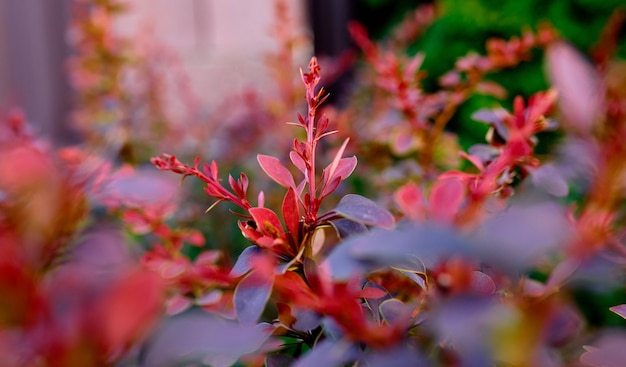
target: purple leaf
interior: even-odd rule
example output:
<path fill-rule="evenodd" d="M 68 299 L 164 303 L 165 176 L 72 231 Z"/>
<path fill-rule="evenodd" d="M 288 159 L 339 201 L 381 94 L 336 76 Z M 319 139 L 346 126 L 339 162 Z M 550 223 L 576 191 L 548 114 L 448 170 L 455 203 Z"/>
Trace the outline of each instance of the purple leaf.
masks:
<path fill-rule="evenodd" d="M 295 361 L 296 360 L 292 357 L 287 355 L 282 355 L 277 354 L 273 355 L 267 355 L 265 358 L 265 366 L 268 367 L 288 367 L 292 365 Z"/>
<path fill-rule="evenodd" d="M 580 360 L 584 365 L 599 367 L 622 367 L 626 358 L 626 334 L 614 332 L 614 333 L 605 335 L 593 344 L 595 346 L 583 346 L 586 351 L 581 357 Z"/>
<path fill-rule="evenodd" d="M 363 362 L 363 366 L 372 367 L 387 367 L 391 366 L 396 367 L 427 367 L 432 365 L 424 356 L 420 354 L 414 349 L 401 346 L 389 350 L 373 351 L 359 359 Z"/>
<path fill-rule="evenodd" d="M 327 339 L 318 343 L 315 347 L 296 362 L 292 367 L 305 367 L 336 366 L 340 366 L 352 361 L 358 357 L 358 349 L 353 344 L 343 340 L 337 340 Z"/>
<path fill-rule="evenodd" d="M 500 150 L 490 145 L 482 144 L 475 144 L 469 148 L 468 153 L 473 156 L 477 157 L 483 163 L 492 161 L 500 155 Z"/>
<path fill-rule="evenodd" d="M 331 222 L 330 223 L 336 231 L 338 236 L 342 239 L 348 238 L 350 236 L 356 234 L 363 233 L 367 232 L 367 228 L 364 224 L 344 218 L 342 218 Z"/>
<path fill-rule="evenodd" d="M 364 235 L 355 235 L 345 240 L 335 247 L 324 261 L 323 266 L 328 267 L 334 279 L 347 279 L 353 275 L 360 275 L 364 272 L 390 266 L 406 266 L 407 258 L 414 257 L 419 260 L 428 268 L 434 267 L 443 259 L 453 254 L 460 255 L 468 255 L 471 248 L 468 243 L 456 234 L 452 229 L 430 223 L 425 225 L 406 227 L 391 231 L 383 230 L 374 230 Z"/>
<path fill-rule="evenodd" d="M 353 194 L 348 194 L 341 199 L 338 205 L 333 211 L 339 215 L 345 218 L 368 225 L 377 226 L 383 228 L 390 229 L 394 227 L 395 221 L 391 213 L 377 205 L 376 203 L 362 196 Z"/>
<path fill-rule="evenodd" d="M 411 307 L 399 300 L 400 299 L 392 298 L 384 301 L 379 305 L 379 309 L 380 313 L 385 321 L 389 324 L 394 324 L 399 323 L 406 324 L 408 330 L 411 311 Z"/>
<path fill-rule="evenodd" d="M 140 366 L 151 367 L 166 367 L 176 365 L 185 365 L 203 361 L 214 367 L 228 367 L 235 363 L 241 356 L 257 351 L 265 342 L 269 334 L 260 328 L 251 326 L 241 325 L 234 321 L 223 319 L 208 313 L 200 309 L 194 309 L 182 314 L 169 318 L 162 323 L 148 343 L 143 349 Z"/>
<path fill-rule="evenodd" d="M 601 98 L 599 77 L 593 65 L 589 62 L 572 46 L 564 42 L 552 43 L 547 51 L 548 67 L 548 74 L 559 95 L 559 102 L 560 110 L 564 117 L 562 124 L 580 134 L 589 134 L 600 112 L 600 104 Z"/>
<path fill-rule="evenodd" d="M 234 304 L 238 320 L 243 325 L 253 325 L 257 323 L 263 311 L 272 291 L 273 283 L 273 277 L 267 277 L 260 275 L 253 271 L 240 282 L 237 286 L 234 293 Z"/>
<path fill-rule="evenodd" d="M 283 166 L 279 159 L 271 156 L 263 155 L 257 155 L 257 159 L 260 165 L 263 170 L 269 177 L 280 185 L 286 188 L 295 187 L 295 182 L 292 175 L 287 168 Z"/>
<path fill-rule="evenodd" d="M 471 119 L 481 122 L 493 125 L 500 124 L 504 120 L 508 113 L 507 111 L 501 108 L 494 109 L 482 109 L 475 112 L 471 115 Z"/>
<path fill-rule="evenodd" d="M 531 179 L 534 186 L 551 195 L 558 197 L 564 197 L 568 194 L 569 190 L 568 184 L 559 171 L 554 165 L 547 164 L 540 167 L 531 173 Z"/>
<path fill-rule="evenodd" d="M 473 235 L 475 249 L 481 258 L 489 264 L 496 265 L 502 270 L 510 273 L 522 271 L 533 265 L 541 258 L 565 245 L 570 235 L 574 232 L 563 208 L 551 202 L 540 203 L 514 206 L 487 219 Z"/>
<path fill-rule="evenodd" d="M 256 255 L 257 256 L 263 252 L 263 250 L 257 246 L 253 245 L 245 248 L 239 256 L 237 260 L 230 273 L 230 277 L 238 277 L 243 275 L 247 273 L 252 269 L 253 259 Z"/>

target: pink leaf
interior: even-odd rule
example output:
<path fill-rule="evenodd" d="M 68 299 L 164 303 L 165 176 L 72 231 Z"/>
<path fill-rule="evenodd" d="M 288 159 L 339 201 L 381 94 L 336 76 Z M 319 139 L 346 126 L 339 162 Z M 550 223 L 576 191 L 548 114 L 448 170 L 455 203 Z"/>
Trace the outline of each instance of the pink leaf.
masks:
<path fill-rule="evenodd" d="M 497 289 L 495 283 L 491 277 L 484 273 L 479 271 L 473 271 L 471 277 L 471 288 L 475 291 L 480 294 L 487 295 L 491 295 L 495 293 Z"/>
<path fill-rule="evenodd" d="M 342 145 L 337 152 L 332 162 L 327 166 L 325 170 L 327 173 L 326 178 L 326 182 L 330 182 L 333 178 L 341 160 L 342 156 L 349 141 L 349 138 L 346 138 L 346 139 Z"/>
<path fill-rule="evenodd" d="M 437 220 L 448 223 L 453 221 L 455 216 L 459 209 L 465 197 L 465 187 L 459 179 L 440 179 L 437 180 L 432 188 L 429 196 L 431 213 L 432 217 Z"/>
<path fill-rule="evenodd" d="M 301 173 L 302 172 L 305 176 L 307 171 L 306 167 L 306 164 L 302 157 L 295 151 L 291 151 L 289 155 L 292 162 L 298 169 Z"/>
<path fill-rule="evenodd" d="M 626 319 L 626 304 L 622 304 L 620 305 L 614 306 L 608 309 L 611 311 L 625 319 Z"/>
<path fill-rule="evenodd" d="M 269 177 L 280 185 L 287 188 L 291 187 L 295 187 L 295 183 L 293 177 L 287 168 L 283 166 L 277 158 L 271 156 L 263 155 L 257 155 L 257 159 L 260 165 L 263 170 Z"/>
<path fill-rule="evenodd" d="M 412 220 L 420 220 L 424 219 L 424 213 L 423 196 L 419 187 L 413 183 L 408 183 L 398 189 L 394 194 L 394 201 L 404 215 L 405 215 Z"/>
<path fill-rule="evenodd" d="M 589 133 L 595 120 L 600 112 L 600 103 L 601 99 L 599 78 L 595 69 L 575 48 L 568 44 L 560 42 L 551 45 L 547 50 L 548 62 L 548 72 L 551 80 L 559 95 L 559 101 L 560 109 L 564 117 L 563 125 L 570 128 L 578 133 Z"/>
<path fill-rule="evenodd" d="M 357 164 L 357 158 L 354 156 L 346 158 L 340 159 L 339 163 L 335 171 L 334 177 L 340 177 L 342 181 L 349 177 L 355 169 Z M 330 181 L 333 178 L 329 178 Z"/>

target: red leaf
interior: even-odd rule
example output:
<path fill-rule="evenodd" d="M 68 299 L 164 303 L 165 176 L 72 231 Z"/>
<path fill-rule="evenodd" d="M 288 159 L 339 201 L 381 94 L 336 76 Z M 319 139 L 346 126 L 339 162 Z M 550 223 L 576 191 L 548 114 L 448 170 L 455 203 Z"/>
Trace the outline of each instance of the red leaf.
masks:
<path fill-rule="evenodd" d="M 276 239 L 277 238 L 284 239 L 285 237 L 282 226 L 278 217 L 272 210 L 265 208 L 250 208 L 249 211 L 250 214 L 256 223 L 258 231 L 259 231 L 265 235 Z"/>
<path fill-rule="evenodd" d="M 465 187 L 460 180 L 452 178 L 446 179 L 438 179 L 433 186 L 429 195 L 431 214 L 434 219 L 444 222 L 452 222 L 457 212 L 465 197 Z"/>
<path fill-rule="evenodd" d="M 294 243 L 298 243 L 299 223 L 300 217 L 298 208 L 298 204 L 296 194 L 293 188 L 289 188 L 284 198 L 282 206 L 283 219 L 284 219 L 288 231 L 289 231 Z"/>
<path fill-rule="evenodd" d="M 359 292 L 359 297 L 362 298 L 378 299 L 384 297 L 388 295 L 388 293 L 382 289 L 375 287 L 366 287 Z"/>
<path fill-rule="evenodd" d="M 291 187 L 295 187 L 295 183 L 293 177 L 287 168 L 282 165 L 280 161 L 276 158 L 271 156 L 263 155 L 257 155 L 257 159 L 260 165 L 263 170 L 269 177 L 280 185 L 287 188 Z"/>
<path fill-rule="evenodd" d="M 161 311 L 163 291 L 161 281 L 154 273 L 147 271 L 134 271 L 113 286 L 105 294 L 99 308 L 100 312 L 98 318 L 102 323 L 102 331 L 108 347 L 115 351 L 122 346 L 126 345 L 145 332 Z"/>

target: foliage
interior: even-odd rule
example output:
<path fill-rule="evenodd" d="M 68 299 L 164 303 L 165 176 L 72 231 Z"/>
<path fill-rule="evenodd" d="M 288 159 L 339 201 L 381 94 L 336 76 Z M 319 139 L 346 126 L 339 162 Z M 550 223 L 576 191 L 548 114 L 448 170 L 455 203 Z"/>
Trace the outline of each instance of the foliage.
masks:
<path fill-rule="evenodd" d="M 425 54 L 406 55 L 409 40 L 426 34 L 436 18 L 436 7 L 418 7 L 389 41 L 373 42 L 363 27 L 353 23 L 349 29 L 363 53 L 362 74 L 351 104 L 341 111 L 326 106 L 320 65 L 314 56 L 300 76 L 307 112 L 297 115 L 296 87 L 282 74 L 277 82 L 278 94 L 250 107 L 251 115 L 257 116 L 254 143 L 268 136 L 282 139 L 290 150 L 231 139 L 225 155 L 249 154 L 251 148 L 260 149 L 255 158 L 262 174 L 220 174 L 233 163 L 181 158 L 165 153 L 151 159 L 152 166 L 198 183 L 211 201 L 205 215 L 218 217 L 220 227 L 203 228 L 180 213 L 199 204 L 180 200 L 183 191 L 162 172 L 123 165 L 95 153 L 100 142 L 87 141 L 85 146 L 55 150 L 30 134 L 21 114 L 11 113 L 0 127 L 0 295 L 0 359 L 5 366 L 207 365 L 286 366 L 621 366 L 626 335 L 621 328 L 608 330 L 608 324 L 623 325 L 626 312 L 622 300 L 592 312 L 612 311 L 615 321 L 594 323 L 578 293 L 592 294 L 598 305 L 603 291 L 624 292 L 624 198 L 626 116 L 625 63 L 617 54 L 625 10 L 616 10 L 593 51 L 592 63 L 548 24 L 507 39 L 488 39 L 484 53 L 471 52 L 457 59 L 432 90 L 423 87 Z M 511 105 L 493 106 L 511 91 L 488 76 L 517 69 L 543 51 L 550 88 L 513 96 Z M 463 149 L 447 125 L 479 93 L 494 97 L 471 113 L 472 119 L 487 132 L 486 142 Z M 227 226 L 230 217 L 247 246 L 240 252 L 232 243 L 210 246 Z M 552 154 L 537 155 L 538 140 L 555 128 L 561 136 Z M 286 29 L 277 28 L 285 52 L 295 42 Z M 84 115 L 100 115 L 99 104 L 86 97 Z M 297 118 L 284 129 L 273 130 L 278 121 L 289 112 Z M 286 52 L 269 59 L 271 66 L 290 64 Z M 119 11 L 104 0 L 93 4 L 97 11 Z M 349 193 L 356 181 L 376 190 Z M 89 52 L 84 52 L 82 65 L 107 64 L 106 59 L 88 62 Z M 277 17 L 285 20 L 285 2 L 278 2 Z M 119 102 L 131 99 L 119 83 Z M 143 245 L 142 251 L 131 251 L 126 242 Z M 81 91 L 90 96 L 91 83 Z M 84 126 L 92 134 L 99 126 Z"/>

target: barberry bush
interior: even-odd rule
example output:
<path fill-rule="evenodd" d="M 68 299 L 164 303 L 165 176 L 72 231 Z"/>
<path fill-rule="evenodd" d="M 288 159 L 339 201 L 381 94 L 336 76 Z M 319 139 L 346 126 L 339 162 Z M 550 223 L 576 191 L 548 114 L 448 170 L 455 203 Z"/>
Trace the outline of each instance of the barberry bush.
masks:
<path fill-rule="evenodd" d="M 215 160 L 176 158 L 176 148 L 151 159 L 152 167 L 131 167 L 94 154 L 94 146 L 53 149 L 30 132 L 21 113 L 11 113 L 0 127 L 0 295 L 0 363 L 5 366 L 298 366 L 621 366 L 626 355 L 624 276 L 624 178 L 626 174 L 626 66 L 616 53 L 626 13 L 617 9 L 588 59 L 547 23 L 509 39 L 489 39 L 485 54 L 471 53 L 458 59 L 452 70 L 442 75 L 434 92 L 423 89 L 422 54 L 408 56 L 401 47 L 408 38 L 420 36 L 436 16 L 436 9 L 428 5 L 411 14 L 388 42 L 372 42 L 363 26 L 352 24 L 349 29 L 363 57 L 353 99 L 342 109 L 327 107 L 321 67 L 314 56 L 300 76 L 306 110 L 291 100 L 298 88 L 282 78 L 280 113 L 265 113 L 262 121 L 284 127 L 285 121 L 269 121 L 264 117 L 294 114 L 286 129 L 271 135 L 280 149 L 256 152 L 256 172 L 230 174 Z M 503 100 L 509 92 L 489 76 L 522 65 L 539 51 L 544 53 L 549 88 L 474 110 L 471 118 L 487 131 L 484 141 L 462 149 L 458 135 L 447 126 L 470 97 L 482 92 Z M 210 199 L 205 216 L 218 216 L 219 227 L 206 228 L 182 219 L 181 212 L 195 204 L 181 200 L 182 188 L 170 179 L 176 175 L 201 187 L 203 196 Z M 213 244 L 233 224 L 246 244 L 241 251 L 234 243 Z M 83 116 L 98 107 L 86 89 Z M 548 134 L 553 144 L 538 155 L 538 143 Z M 233 140 L 231 149 L 244 157 L 247 146 Z M 101 16 L 119 11 L 102 3 Z M 618 294 L 607 305 L 601 301 L 606 293 Z M 278 2 L 278 16 L 284 16 L 284 2 Z"/>

